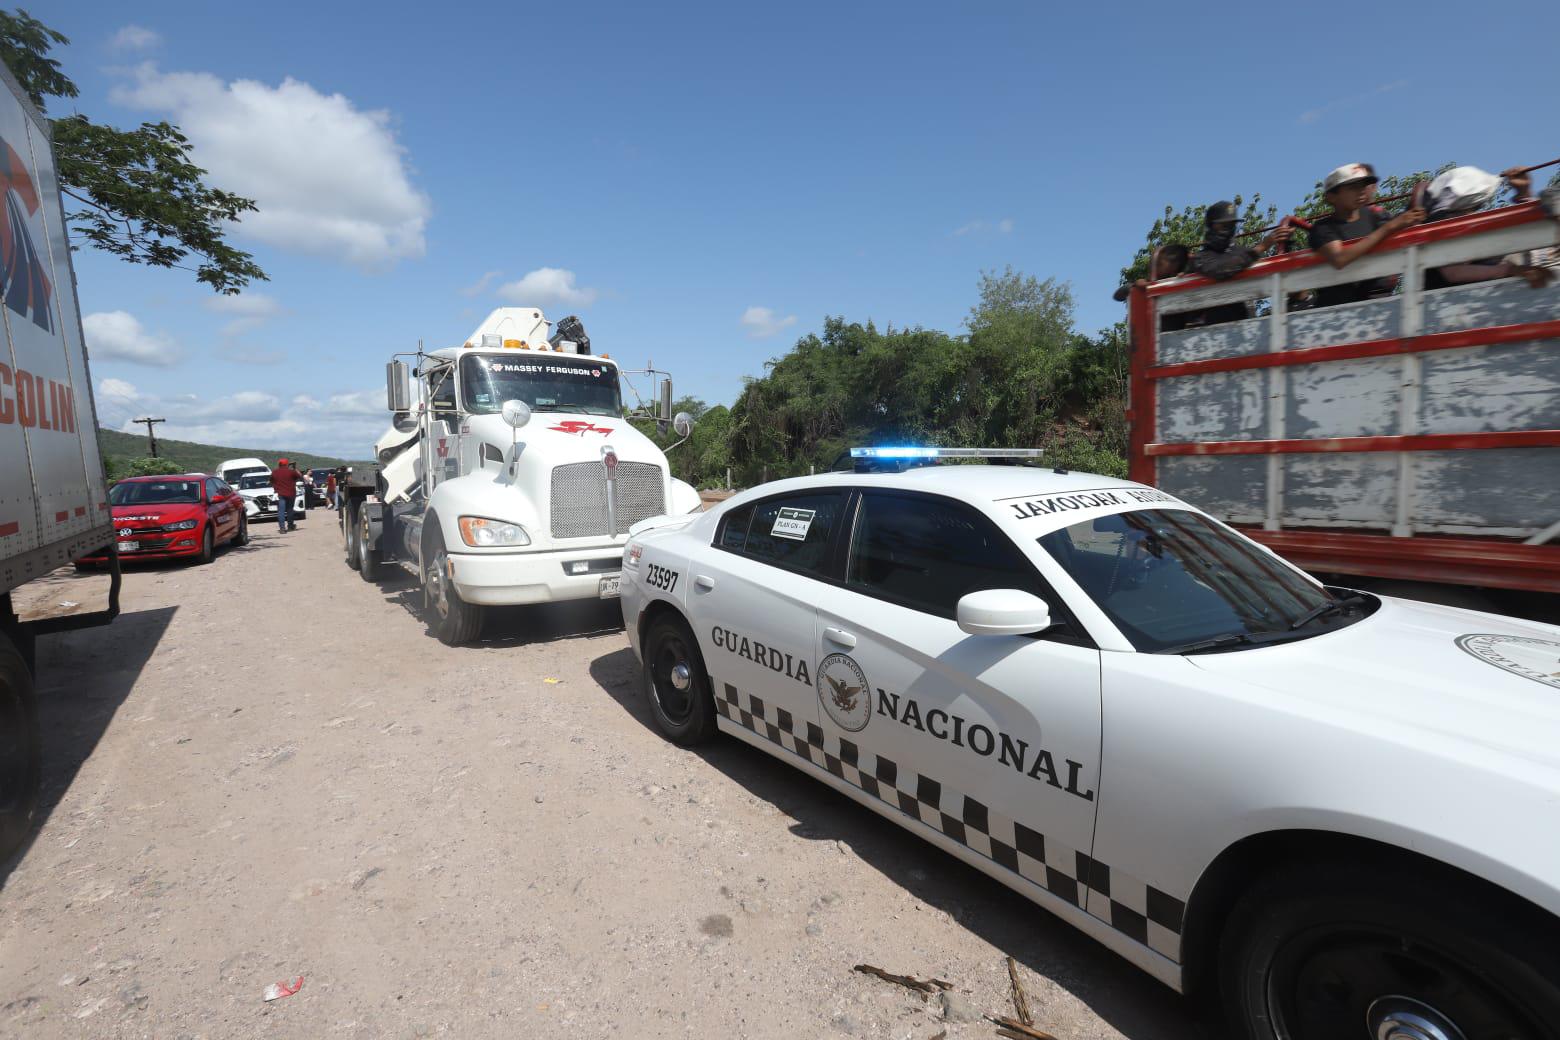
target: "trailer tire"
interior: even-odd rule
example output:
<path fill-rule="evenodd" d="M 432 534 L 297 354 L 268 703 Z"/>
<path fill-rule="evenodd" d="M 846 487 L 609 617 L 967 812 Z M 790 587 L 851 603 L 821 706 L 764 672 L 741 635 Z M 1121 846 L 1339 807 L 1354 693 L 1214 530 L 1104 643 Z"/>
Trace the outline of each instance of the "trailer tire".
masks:
<path fill-rule="evenodd" d="M 424 554 L 425 564 L 423 569 L 425 600 L 432 612 L 434 631 L 441 642 L 449 646 L 460 646 L 473 641 L 481 632 L 484 610 L 478 605 L 465 603 L 448 577 L 447 552 L 441 536 L 435 527 L 433 537 L 437 539 L 435 552 Z M 437 524 L 437 519 L 430 515 L 428 523 Z"/>
<path fill-rule="evenodd" d="M 347 505 L 342 518 L 346 565 L 350 568 L 356 570 L 359 566 L 357 542 L 358 533 L 357 528 L 359 514 L 361 510 L 358 504 L 354 502 Z"/>
<path fill-rule="evenodd" d="M 41 743 L 38 727 L 35 692 L 31 674 L 21 654 L 4 634 L 0 632 L 0 861 L 4 861 L 25 842 L 31 830 L 37 805 L 41 768 Z"/>
<path fill-rule="evenodd" d="M 367 509 L 359 507 L 357 530 L 355 541 L 357 552 L 357 568 L 364 581 L 372 583 L 378 580 L 382 571 L 381 552 L 371 547 L 370 530 L 370 515 Z"/>

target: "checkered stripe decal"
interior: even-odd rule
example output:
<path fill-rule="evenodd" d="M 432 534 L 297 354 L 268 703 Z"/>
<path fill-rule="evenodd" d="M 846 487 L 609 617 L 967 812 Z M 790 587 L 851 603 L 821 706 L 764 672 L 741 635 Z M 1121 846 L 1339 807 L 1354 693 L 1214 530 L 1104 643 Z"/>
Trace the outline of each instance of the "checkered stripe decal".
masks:
<path fill-rule="evenodd" d="M 715 704 L 720 715 L 890 805 L 1036 885 L 1103 920 L 1123 934 L 1178 962 L 1185 903 L 1019 822 L 1011 820 L 934 779 L 912 771 L 902 771 L 895 762 L 862 750 L 849 739 L 827 737 L 816 723 L 800 723 L 788 712 L 726 683 Z"/>

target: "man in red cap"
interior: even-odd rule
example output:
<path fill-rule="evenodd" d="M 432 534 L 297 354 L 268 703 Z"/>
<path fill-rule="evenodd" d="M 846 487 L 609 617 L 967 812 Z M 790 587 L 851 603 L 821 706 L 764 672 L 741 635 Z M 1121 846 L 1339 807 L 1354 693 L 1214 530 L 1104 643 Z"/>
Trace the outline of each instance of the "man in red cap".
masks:
<path fill-rule="evenodd" d="M 292 467 L 289 459 L 283 457 L 278 460 L 277 467 L 270 473 L 270 482 L 277 495 L 278 513 L 278 532 L 283 533 L 289 530 L 296 530 L 296 522 L 289 519 L 297 492 L 298 484 L 304 479 L 302 473 Z"/>

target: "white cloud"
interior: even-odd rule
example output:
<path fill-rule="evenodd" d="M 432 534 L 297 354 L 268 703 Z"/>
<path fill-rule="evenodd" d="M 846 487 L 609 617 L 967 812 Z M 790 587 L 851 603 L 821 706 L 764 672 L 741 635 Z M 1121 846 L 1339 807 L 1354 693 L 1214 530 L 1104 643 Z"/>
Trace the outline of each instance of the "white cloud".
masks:
<path fill-rule="evenodd" d="M 959 237 L 991 231 L 1001 234 L 1010 234 L 1014 228 L 1014 222 L 1012 218 L 1003 218 L 993 223 L 980 218 L 970 221 L 951 232 L 951 237 Z"/>
<path fill-rule="evenodd" d="M 749 338 L 760 339 L 771 337 L 797 322 L 795 314 L 780 319 L 770 307 L 752 306 L 745 311 L 740 319 L 740 323 L 747 328 Z"/>
<path fill-rule="evenodd" d="M 247 79 L 227 83 L 207 73 L 164 73 L 149 62 L 132 71 L 133 83 L 117 85 L 109 96 L 118 105 L 170 114 L 191 141 L 194 161 L 209 171 L 212 184 L 255 200 L 259 210 L 241 218 L 239 234 L 285 249 L 339 260 L 367 270 L 383 269 L 402 259 L 423 256 L 431 201 L 411 183 L 404 150 L 396 139 L 389 111 L 362 111 L 341 94 L 323 94 L 308 84 L 289 78 L 276 87 Z"/>
<path fill-rule="evenodd" d="M 1297 121 L 1303 124 L 1311 124 L 1317 122 L 1330 112 L 1358 105 L 1372 100 L 1381 95 L 1401 89 L 1409 85 L 1409 80 L 1403 79 L 1379 85 L 1369 90 L 1353 95 L 1341 98 L 1301 113 Z"/>
<path fill-rule="evenodd" d="M 242 343 L 229 342 L 218 345 L 214 355 L 221 360 L 236 364 L 265 366 L 279 364 L 285 361 L 289 355 L 284 350 L 265 348 Z"/>
<path fill-rule="evenodd" d="M 389 422 L 382 389 L 337 392 L 323 401 L 309 394 L 296 394 L 284 403 L 278 395 L 264 390 L 243 390 L 208 402 L 188 393 L 162 397 L 139 390 L 134 384 L 111 378 L 99 381 L 96 396 L 100 420 L 104 426 L 134 432 L 142 429 L 129 420 L 149 413 L 168 420 L 157 431 L 163 437 L 272 452 L 305 451 L 346 458 L 368 458 L 373 444 Z"/>
<path fill-rule="evenodd" d="M 462 295 L 468 297 L 477 297 L 485 292 L 496 278 L 500 277 L 501 272 L 496 270 L 486 272 L 474 283 L 459 290 Z"/>
<path fill-rule="evenodd" d="M 216 295 L 207 299 L 205 305 L 210 310 L 219 314 L 231 316 L 232 320 L 222 327 L 222 334 L 229 336 L 235 336 L 258 329 L 274 317 L 282 313 L 283 309 L 275 298 L 259 293 L 248 292 L 237 295 Z"/>
<path fill-rule="evenodd" d="M 111 49 L 123 52 L 147 50 L 161 43 L 160 33 L 135 24 L 129 24 L 118 30 L 110 42 Z"/>
<path fill-rule="evenodd" d="M 136 317 L 122 310 L 89 314 L 83 318 L 83 327 L 89 356 L 96 360 L 116 360 L 151 366 L 169 366 L 180 360 L 180 352 L 176 344 L 163 333 L 153 333 L 144 328 Z"/>
<path fill-rule="evenodd" d="M 598 289 L 575 286 L 576 276 L 573 271 L 548 267 L 542 267 L 528 273 L 518 280 L 498 286 L 497 293 L 501 298 L 516 304 L 546 308 L 555 304 L 566 307 L 585 307 L 593 303 L 600 295 Z"/>

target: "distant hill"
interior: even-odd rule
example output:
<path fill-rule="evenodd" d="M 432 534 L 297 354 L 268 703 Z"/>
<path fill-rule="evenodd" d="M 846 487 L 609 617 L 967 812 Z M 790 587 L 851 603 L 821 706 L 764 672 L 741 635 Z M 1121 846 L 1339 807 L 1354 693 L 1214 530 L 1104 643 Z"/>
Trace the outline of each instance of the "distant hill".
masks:
<path fill-rule="evenodd" d="M 333 467 L 351 461 L 299 451 L 216 446 L 158 437 L 159 458 L 168 459 L 168 472 L 213 472 L 219 463 L 235 458 L 256 457 L 273 466 L 277 457 L 287 457 L 300 471 L 318 467 Z M 101 450 L 112 471 L 114 462 L 122 463 L 127 460 L 144 458 L 149 454 L 147 438 L 143 435 L 100 429 L 98 434 Z"/>

